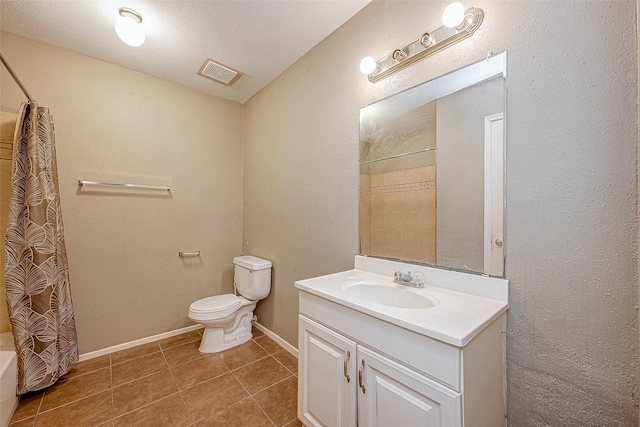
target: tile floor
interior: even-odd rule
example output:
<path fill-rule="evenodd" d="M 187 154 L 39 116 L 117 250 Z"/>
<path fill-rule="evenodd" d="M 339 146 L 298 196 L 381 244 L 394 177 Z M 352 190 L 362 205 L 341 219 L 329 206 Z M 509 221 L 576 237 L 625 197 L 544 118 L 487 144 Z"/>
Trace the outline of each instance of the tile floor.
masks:
<path fill-rule="evenodd" d="M 296 418 L 297 392 L 297 359 L 261 332 L 254 329 L 254 338 L 243 345 L 215 354 L 199 354 L 200 331 L 195 331 L 81 362 L 73 366 L 71 371 L 54 385 L 42 391 L 23 396 L 11 421 L 10 427 L 105 426 L 193 427 L 216 426 L 289 427 L 302 425 Z"/>

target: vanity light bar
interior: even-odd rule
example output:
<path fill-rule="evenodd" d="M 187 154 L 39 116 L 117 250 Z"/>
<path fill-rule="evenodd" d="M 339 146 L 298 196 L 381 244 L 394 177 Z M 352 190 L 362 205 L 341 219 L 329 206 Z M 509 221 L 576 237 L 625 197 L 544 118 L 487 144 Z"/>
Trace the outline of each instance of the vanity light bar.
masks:
<path fill-rule="evenodd" d="M 377 61 L 375 70 L 367 75 L 370 82 L 374 83 L 425 58 L 432 55 L 469 37 L 479 28 L 483 20 L 484 15 L 482 10 L 477 8 L 470 8 L 465 12 L 463 21 L 457 26 L 451 28 L 443 25 L 430 32 L 422 34 L 417 40 L 400 49 L 396 49 L 389 55 Z"/>

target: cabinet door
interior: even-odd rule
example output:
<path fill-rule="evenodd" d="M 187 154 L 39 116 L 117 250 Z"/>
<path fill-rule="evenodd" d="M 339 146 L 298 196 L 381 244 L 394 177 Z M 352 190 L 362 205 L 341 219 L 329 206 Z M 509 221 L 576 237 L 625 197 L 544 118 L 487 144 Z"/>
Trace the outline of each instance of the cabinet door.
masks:
<path fill-rule="evenodd" d="M 357 380 L 355 368 L 356 350 L 356 343 L 337 333 L 301 315 L 299 319 L 298 416 L 305 426 L 356 427 L 356 384 Z"/>
<path fill-rule="evenodd" d="M 411 426 L 416 427 L 450 427 L 461 426 L 461 403 L 460 394 L 412 370 L 365 347 L 358 346 L 358 427 L 372 426 L 383 427 Z"/>

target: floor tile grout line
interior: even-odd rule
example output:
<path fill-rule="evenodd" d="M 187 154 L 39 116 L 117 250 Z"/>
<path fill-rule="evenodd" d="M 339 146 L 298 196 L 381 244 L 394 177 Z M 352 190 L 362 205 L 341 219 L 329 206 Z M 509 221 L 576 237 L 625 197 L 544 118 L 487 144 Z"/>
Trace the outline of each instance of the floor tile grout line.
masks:
<path fill-rule="evenodd" d="M 262 407 L 254 398 L 255 395 L 279 384 L 293 377 L 293 378 L 297 378 L 297 376 L 293 375 L 291 375 L 257 392 L 252 395 L 251 394 L 251 398 L 265 414 L 269 419 L 276 427 L 280 427 L 270 418 L 262 408 Z M 296 417 L 286 422 L 283 426 L 297 419 L 298 419 L 296 414 Z"/>
<path fill-rule="evenodd" d="M 113 363 L 117 365 L 123 363 L 124 363 L 159 352 L 163 352 L 180 346 L 190 344 L 198 340 L 202 337 L 198 337 L 189 341 L 183 342 L 179 344 L 173 345 L 169 347 L 163 348 L 160 342 L 161 340 L 155 341 L 148 344 L 154 343 L 158 345 L 159 350 L 151 352 L 147 354 L 124 360 L 120 362 Z M 130 349 L 121 350 L 121 351 L 126 351 Z M 137 346 L 129 348 L 136 348 Z M 145 345 L 144 343 L 140 346 Z M 168 337 L 164 339 L 169 339 Z M 119 353 L 116 352 L 112 354 Z"/>
<path fill-rule="evenodd" d="M 266 352 L 269 354 L 271 354 L 264 346 L 260 345 L 260 343 L 256 341 L 256 338 L 252 338 L 252 340 L 250 341 L 252 341 L 256 344 Z"/>
<path fill-rule="evenodd" d="M 263 409 L 259 403 L 253 398 L 253 396 L 246 388 L 242 383 L 235 375 L 232 370 L 230 373 L 245 391 L 252 402 L 257 405 L 260 410 L 275 427 L 278 427 L 275 423 L 268 415 Z"/>
<path fill-rule="evenodd" d="M 166 364 L 167 364 L 168 369 L 181 400 L 184 407 L 187 412 L 191 426 L 195 424 L 193 415 L 192 414 L 187 405 L 183 395 L 182 396 L 182 391 L 178 385 L 172 370 L 164 353 L 164 351 L 161 346 L 161 351 Z"/>
<path fill-rule="evenodd" d="M 79 379 L 85 375 L 81 375 L 67 379 L 59 380 L 54 383 L 43 390 L 42 401 L 38 408 L 38 412 L 46 412 L 57 407 L 65 405 L 71 402 L 65 402 L 65 403 L 49 409 L 45 411 L 40 411 L 44 398 L 51 389 L 55 387 L 64 383 L 72 382 L 76 382 L 76 379 Z M 106 366 L 86 373 L 88 375 L 103 370 L 110 369 L 110 366 Z M 74 402 L 82 399 L 82 398 L 72 401 Z M 100 391 L 101 392 L 108 390 L 106 389 Z M 98 392 L 91 394 L 93 395 L 97 394 Z"/>
<path fill-rule="evenodd" d="M 160 347 L 159 351 L 157 351 L 125 361 L 126 362 L 120 362 L 115 364 L 116 366 L 131 361 L 144 357 L 152 355 L 152 354 L 161 353 L 167 367 L 159 370 L 134 379 L 121 384 L 115 385 L 113 386 L 114 388 L 122 386 L 141 379 L 146 378 L 152 375 L 156 374 L 164 369 L 171 371 L 172 367 L 169 363 L 164 351 L 169 349 L 163 349 Z M 175 367 L 191 362 L 189 361 L 184 363 L 174 366 Z M 188 344 L 194 341 L 189 342 L 184 344 Z M 176 346 L 171 348 L 178 347 Z M 200 359 L 198 358 L 193 360 Z M 170 373 L 173 375 L 173 372 Z"/>
<path fill-rule="evenodd" d="M 66 378 L 63 379 L 66 381 L 68 381 L 73 380 L 77 378 L 80 378 L 89 374 L 94 373 L 99 370 L 108 368 L 111 365 L 109 361 L 109 365 L 107 366 L 103 366 L 89 371 Z"/>
<path fill-rule="evenodd" d="M 295 375 L 292 374 L 287 376 L 287 377 L 261 389 L 252 394 L 244 386 L 240 380 L 234 374 L 234 378 L 242 385 L 250 396 L 252 396 L 273 386 Z M 276 359 L 271 356 L 267 356 L 267 357 L 257 360 L 255 362 L 251 362 L 255 363 L 265 359 L 268 357 L 270 357 L 277 361 Z M 233 374 L 233 373 L 242 368 L 238 368 L 235 370 L 230 372 Z M 290 373 L 290 371 L 285 367 L 286 371 Z M 249 364 L 244 366 L 245 367 L 250 365 L 251 363 Z"/>
<path fill-rule="evenodd" d="M 152 405 L 161 401 L 165 399 L 176 395 L 179 394 L 179 390 L 175 392 L 168 395 L 158 399 L 151 402 L 146 403 L 138 407 L 124 413 L 116 416 L 114 413 L 113 421 L 114 421 L 127 415 Z"/>
<path fill-rule="evenodd" d="M 33 424 L 31 424 L 35 427 L 37 419 L 40 413 L 40 410 L 42 406 L 44 399 L 45 393 L 46 395 L 47 390 L 45 389 L 42 394 L 36 413 L 33 420 Z"/>
<path fill-rule="evenodd" d="M 109 354 L 109 365 L 111 377 L 111 383 L 110 381 L 111 389 L 111 421 L 115 420 L 115 403 L 114 392 L 113 371 L 113 366 L 112 361 L 111 354 Z"/>
<path fill-rule="evenodd" d="M 164 348 L 159 343 L 161 350 L 169 350 L 183 345 L 190 344 L 201 339 L 200 338 L 199 336 L 198 338 L 190 340 L 190 341 L 183 342 L 179 344 L 174 345 L 170 347 Z"/>
<path fill-rule="evenodd" d="M 263 408 L 258 401 L 255 400 L 254 396 L 259 393 L 284 381 L 287 379 L 291 378 L 291 376 L 288 377 L 280 381 L 275 383 L 268 387 L 257 392 L 252 395 L 250 393 L 250 398 L 258 407 L 261 411 L 269 420 L 275 427 L 282 427 L 277 425 L 274 420 L 269 416 Z M 287 424 L 292 421 L 294 420 L 292 419 L 292 420 L 287 421 L 283 426 Z M 296 417 L 295 419 L 297 419 L 297 415 Z"/>
<path fill-rule="evenodd" d="M 209 357 L 212 355 L 216 355 L 218 353 L 201 353 L 200 352 L 201 356 L 195 358 L 182 363 L 178 364 L 174 366 L 170 366 L 170 369 L 176 368 L 193 362 L 204 358 Z M 168 360 L 167 363 L 168 365 Z"/>
<path fill-rule="evenodd" d="M 183 389 L 178 388 L 178 389 L 181 393 L 201 385 L 205 383 L 219 378 L 223 376 L 232 373 L 230 372 L 232 371 L 228 370 L 220 374 L 210 378 L 208 378 L 205 380 L 190 386 Z"/>
<path fill-rule="evenodd" d="M 268 355 L 262 358 L 253 361 L 230 371 L 233 376 L 248 394 L 252 402 L 256 404 L 260 410 L 275 427 L 279 427 L 271 417 L 266 413 L 262 407 L 254 398 L 255 395 L 268 389 L 289 379 L 293 377 L 297 378 L 297 376 L 293 373 L 277 359 L 272 355 L 275 353 L 271 353 L 257 342 L 255 342 L 255 337 L 250 341 L 252 341 L 265 351 Z M 284 367 L 291 374 L 285 378 L 269 386 L 257 391 L 253 394 L 251 394 L 235 375 L 234 372 L 253 363 L 266 359 L 267 357 L 271 357 L 278 363 Z M 298 418 L 294 418 L 294 419 L 287 421 L 284 425 Z M 281 348 L 285 351 L 287 349 Z"/>
<path fill-rule="evenodd" d="M 271 355 L 272 355 L 281 351 L 287 351 L 286 349 L 272 339 L 265 335 L 262 335 L 262 336 L 251 339 L 264 350 Z M 270 352 L 266 347 L 262 345 L 257 341 L 254 340 L 259 339 L 263 337 L 267 337 L 265 338 L 271 341 L 280 348 L 279 350 L 274 352 Z"/>
<path fill-rule="evenodd" d="M 105 389 L 89 394 L 84 395 L 81 397 L 77 399 L 73 400 L 43 411 L 41 409 L 41 404 L 37 412 L 36 416 L 50 412 L 70 405 L 78 402 L 84 399 L 95 396 L 99 394 L 104 393 L 111 390 L 113 388 L 105 388 Z"/>
<path fill-rule="evenodd" d="M 34 418 L 34 424 L 35 422 L 35 418 L 39 410 L 42 403 L 42 400 L 44 396 L 44 390 L 43 390 L 38 404 L 38 408 L 36 408 L 36 410 L 33 414 L 28 416 L 24 416 L 24 417 L 19 419 L 13 420 L 13 416 L 15 416 L 15 413 L 10 420 L 9 420 L 11 424 L 9 425 L 13 424 L 27 420 L 30 418 Z"/>
<path fill-rule="evenodd" d="M 240 385 L 245 391 L 250 398 L 252 395 L 246 388 L 242 383 L 236 376 L 232 370 L 231 372 L 230 372 L 233 377 Z"/>
<path fill-rule="evenodd" d="M 158 370 L 134 379 L 121 384 L 115 385 L 112 384 L 112 388 L 117 388 L 130 384 L 134 382 L 157 374 L 163 371 L 164 370 L 169 370 L 171 369 L 167 366 L 168 367 L 164 368 Z"/>
<path fill-rule="evenodd" d="M 283 382 L 291 378 L 298 378 L 294 373 L 290 373 L 292 374 L 283 379 L 272 384 L 260 390 L 259 390 L 252 394 L 249 392 L 234 374 L 234 378 L 236 379 L 249 395 L 251 400 L 252 400 L 275 427 L 279 427 L 271 417 L 267 414 L 259 403 L 255 400 L 254 396 L 257 394 L 262 392 Z M 296 417 L 292 419 L 287 421 L 283 426 L 297 419 L 297 415 Z M 271 353 L 270 356 L 278 362 L 279 362 Z M 283 365 L 288 372 L 291 372 L 287 367 Z M 259 360 L 266 359 L 264 358 Z M 233 374 L 233 371 L 230 372 Z"/>
<path fill-rule="evenodd" d="M 232 369 L 224 362 L 224 359 L 222 359 L 225 364 L 230 371 L 235 371 L 239 369 L 243 368 L 254 363 L 265 359 L 272 356 L 269 354 L 267 354 L 267 355 L 258 359 L 253 360 L 245 364 Z"/>
<path fill-rule="evenodd" d="M 158 350 L 145 354 L 128 359 L 118 362 L 112 362 L 111 364 L 112 366 L 117 365 L 119 365 L 135 360 L 152 355 L 153 354 L 161 352 L 162 350 L 158 344 Z M 112 353 L 114 354 L 118 353 L 116 352 L 117 353 Z M 136 347 L 131 347 L 134 348 Z"/>
<path fill-rule="evenodd" d="M 281 365 L 288 371 L 291 372 L 292 375 L 296 375 L 296 373 L 291 371 L 287 366 L 275 357 L 274 358 L 273 353 L 271 356 Z"/>
<path fill-rule="evenodd" d="M 251 396 L 250 397 L 251 401 L 252 401 L 257 405 L 260 410 L 265 416 L 273 425 L 274 427 L 278 427 L 277 425 L 269 416 L 264 410 L 260 404 Z"/>
<path fill-rule="evenodd" d="M 290 375 L 285 378 L 274 383 L 258 391 L 253 394 L 250 394 L 252 398 L 256 395 L 270 388 L 282 383 L 283 382 L 291 378 L 295 378 L 295 375 Z"/>

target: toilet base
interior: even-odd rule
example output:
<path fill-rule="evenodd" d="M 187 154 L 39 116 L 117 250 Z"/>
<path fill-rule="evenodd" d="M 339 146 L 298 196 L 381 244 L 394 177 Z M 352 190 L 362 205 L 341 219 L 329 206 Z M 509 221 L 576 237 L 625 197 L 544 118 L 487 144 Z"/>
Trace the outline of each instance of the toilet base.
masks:
<path fill-rule="evenodd" d="M 205 327 L 199 350 L 202 353 L 216 353 L 245 343 L 252 338 L 252 326 L 253 310 L 257 304 L 253 303 L 242 307 L 236 312 L 231 315 L 213 322 L 199 322 L 205 323 Z"/>

